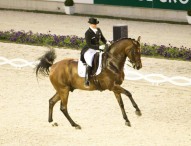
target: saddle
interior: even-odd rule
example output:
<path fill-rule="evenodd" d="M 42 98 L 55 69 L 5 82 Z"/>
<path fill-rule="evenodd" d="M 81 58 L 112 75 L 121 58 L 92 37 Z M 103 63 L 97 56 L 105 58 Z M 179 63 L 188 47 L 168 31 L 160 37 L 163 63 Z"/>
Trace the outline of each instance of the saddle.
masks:
<path fill-rule="evenodd" d="M 94 54 L 94 57 L 92 63 L 92 68 L 90 72 L 90 76 L 95 76 L 101 73 L 102 67 L 103 69 L 102 64 L 102 57 L 103 55 L 104 57 L 103 52 L 96 52 L 98 53 Z M 83 63 L 81 59 L 79 59 L 78 64 L 78 75 L 81 77 L 85 77 L 86 65 L 87 64 Z"/>

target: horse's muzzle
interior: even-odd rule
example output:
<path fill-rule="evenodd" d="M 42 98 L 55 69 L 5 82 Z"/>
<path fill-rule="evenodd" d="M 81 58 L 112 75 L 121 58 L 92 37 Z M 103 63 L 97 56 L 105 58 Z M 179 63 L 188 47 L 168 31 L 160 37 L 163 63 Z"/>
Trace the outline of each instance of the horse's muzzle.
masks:
<path fill-rule="evenodd" d="M 142 68 L 142 64 L 140 63 L 136 63 L 138 64 L 134 64 L 133 67 L 133 68 L 138 70 Z"/>

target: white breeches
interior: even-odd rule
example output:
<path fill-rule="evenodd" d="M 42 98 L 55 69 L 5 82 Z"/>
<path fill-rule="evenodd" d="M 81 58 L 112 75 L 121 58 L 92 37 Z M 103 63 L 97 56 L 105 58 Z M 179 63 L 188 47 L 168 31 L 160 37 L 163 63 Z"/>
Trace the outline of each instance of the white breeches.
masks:
<path fill-rule="evenodd" d="M 87 64 L 92 67 L 92 63 L 94 55 L 96 52 L 100 52 L 98 50 L 90 49 L 88 49 L 84 54 L 84 58 Z"/>

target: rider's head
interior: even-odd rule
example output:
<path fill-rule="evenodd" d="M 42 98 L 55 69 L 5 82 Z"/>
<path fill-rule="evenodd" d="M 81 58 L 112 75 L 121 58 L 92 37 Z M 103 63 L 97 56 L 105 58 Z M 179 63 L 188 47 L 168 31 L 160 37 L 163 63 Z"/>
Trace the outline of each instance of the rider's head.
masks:
<path fill-rule="evenodd" d="M 90 17 L 88 23 L 92 26 L 90 27 L 97 28 L 97 24 L 99 24 L 99 21 L 95 18 L 91 17 L 91 19 Z"/>

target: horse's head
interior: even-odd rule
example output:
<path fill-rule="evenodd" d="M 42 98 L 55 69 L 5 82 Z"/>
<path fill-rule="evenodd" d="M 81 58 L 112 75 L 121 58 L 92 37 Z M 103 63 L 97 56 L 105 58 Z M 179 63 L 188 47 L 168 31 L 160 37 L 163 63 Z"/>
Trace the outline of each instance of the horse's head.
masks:
<path fill-rule="evenodd" d="M 140 39 L 142 37 L 139 36 L 137 41 L 133 40 L 132 39 L 132 43 L 131 47 L 127 47 L 125 51 L 126 53 L 126 54 L 130 60 L 131 64 L 132 64 L 133 68 L 138 70 L 142 68 L 141 56 L 141 52 Z"/>

